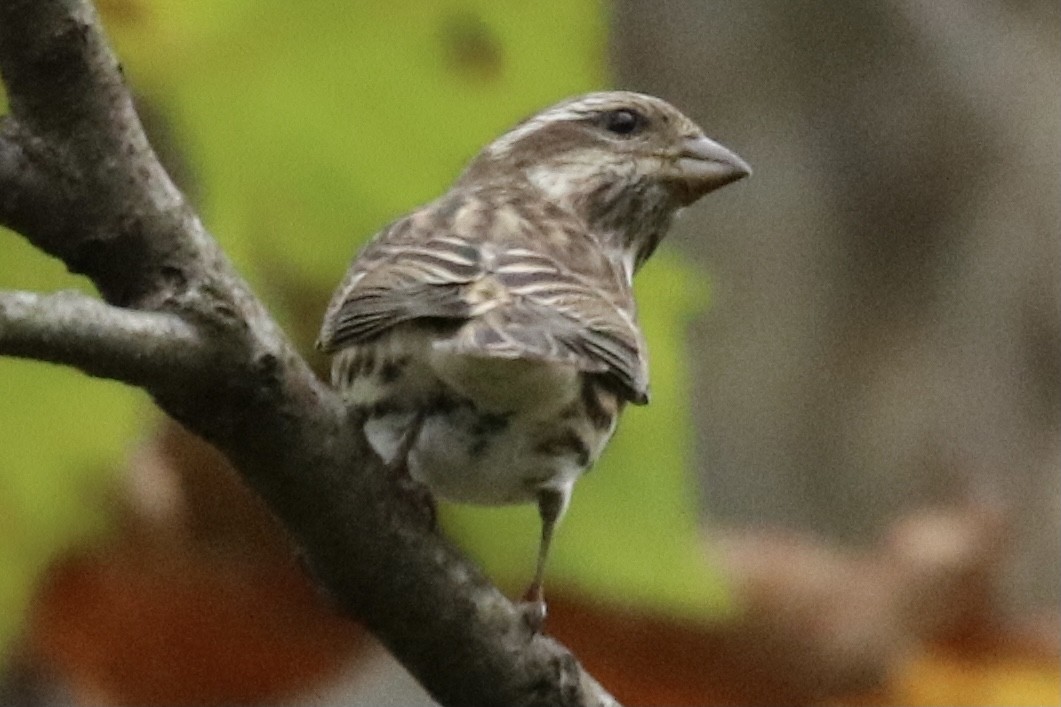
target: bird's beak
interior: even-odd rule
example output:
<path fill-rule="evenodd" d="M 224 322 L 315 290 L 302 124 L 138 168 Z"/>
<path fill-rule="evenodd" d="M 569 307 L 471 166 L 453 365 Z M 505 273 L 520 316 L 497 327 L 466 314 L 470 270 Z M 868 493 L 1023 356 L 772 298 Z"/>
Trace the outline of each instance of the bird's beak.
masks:
<path fill-rule="evenodd" d="M 673 165 L 674 172 L 673 177 L 679 188 L 679 196 L 684 205 L 689 205 L 705 194 L 749 175 L 752 171 L 749 165 L 741 158 L 730 150 L 702 135 L 687 137 L 682 144 Z"/>

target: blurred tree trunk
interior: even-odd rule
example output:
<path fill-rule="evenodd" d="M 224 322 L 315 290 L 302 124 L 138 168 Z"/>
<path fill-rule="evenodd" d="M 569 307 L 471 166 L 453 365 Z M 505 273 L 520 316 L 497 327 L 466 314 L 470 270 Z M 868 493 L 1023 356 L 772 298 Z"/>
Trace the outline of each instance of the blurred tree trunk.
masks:
<path fill-rule="evenodd" d="M 756 173 L 739 195 L 705 204 L 686 216 L 672 242 L 711 272 L 712 307 L 688 344 L 698 378 L 699 450 L 706 510 L 713 522 L 784 524 L 818 530 L 852 541 L 866 542 L 903 508 L 922 503 L 975 499 L 1004 504 L 1012 513 L 1015 554 L 1006 589 L 1013 607 L 1058 601 L 1061 590 L 1058 452 L 1061 348 L 1058 240 L 1061 213 L 1058 6 L 1045 0 L 1010 3 L 909 0 L 872 3 L 625 1 L 616 4 L 614 56 L 621 85 L 660 94 L 678 104 L 716 136 L 748 157 Z"/>

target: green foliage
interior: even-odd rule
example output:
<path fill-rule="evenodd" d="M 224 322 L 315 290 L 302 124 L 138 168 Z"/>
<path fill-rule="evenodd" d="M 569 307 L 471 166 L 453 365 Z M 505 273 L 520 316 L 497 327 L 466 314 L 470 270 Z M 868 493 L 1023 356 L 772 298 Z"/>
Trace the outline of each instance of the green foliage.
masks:
<path fill-rule="evenodd" d="M 104 498 L 107 487 L 114 483 L 119 455 L 133 445 L 143 417 L 150 412 L 142 393 L 109 381 L 96 380 L 67 368 L 0 357 L 0 651 L 17 629 L 22 608 L 28 600 L 34 579 L 58 550 L 106 523 Z M 66 273 L 62 265 L 41 255 L 13 233 L 0 229 L 0 288 L 47 291 L 78 286 L 89 291 L 87 283 Z"/>
<path fill-rule="evenodd" d="M 599 2 L 556 0 L 533 3 L 439 0 L 410 3 L 364 2 L 338 12 L 336 3 L 259 0 L 219 14 L 213 2 L 170 3 L 121 43 L 130 75 L 147 94 L 168 106 L 198 174 L 211 227 L 243 270 L 263 284 L 276 270 L 323 285 L 337 281 L 360 242 L 389 220 L 439 193 L 483 142 L 542 105 L 603 83 L 604 18 Z"/>

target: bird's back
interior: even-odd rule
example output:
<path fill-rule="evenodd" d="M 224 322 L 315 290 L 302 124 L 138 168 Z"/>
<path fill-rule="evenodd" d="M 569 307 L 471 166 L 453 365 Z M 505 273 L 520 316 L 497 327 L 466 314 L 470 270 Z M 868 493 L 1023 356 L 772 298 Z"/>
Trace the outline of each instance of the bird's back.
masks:
<path fill-rule="evenodd" d="M 575 217 L 533 194 L 512 186 L 501 189 L 456 190 L 388 226 L 361 252 L 329 306 L 320 338 L 321 347 L 329 352 L 365 345 L 392 331 L 429 331 L 435 351 L 484 358 L 531 360 L 572 366 L 581 372 L 598 374 L 630 400 L 643 403 L 647 396 L 647 367 L 630 285 L 619 264 L 609 259 L 593 236 Z M 336 383 L 345 385 L 350 370 L 337 364 Z"/>
<path fill-rule="evenodd" d="M 385 459 L 396 454 L 406 431 L 416 422 L 423 426 L 409 456 L 410 471 L 442 495 L 470 502 L 500 503 L 533 501 L 536 487 L 548 479 L 569 485 L 599 454 L 612 432 L 623 399 L 643 400 L 647 374 L 628 281 L 579 222 L 563 210 L 512 187 L 487 190 L 456 190 L 387 227 L 361 253 L 328 310 L 321 340 L 326 349 L 337 350 L 332 379 L 350 405 L 363 414 L 370 443 Z"/>

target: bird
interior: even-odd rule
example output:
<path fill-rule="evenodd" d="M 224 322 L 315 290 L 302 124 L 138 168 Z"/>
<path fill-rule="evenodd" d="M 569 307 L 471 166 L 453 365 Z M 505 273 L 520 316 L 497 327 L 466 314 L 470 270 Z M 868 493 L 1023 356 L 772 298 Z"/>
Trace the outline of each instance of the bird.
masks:
<path fill-rule="evenodd" d="M 538 630 L 545 618 L 544 573 L 554 531 L 569 505 L 574 484 L 601 455 L 626 404 L 643 405 L 649 402 L 648 360 L 633 293 L 633 276 L 657 248 L 677 213 L 704 195 L 752 173 L 741 157 L 706 136 L 699 126 L 662 98 L 629 91 L 601 91 L 566 99 L 527 118 L 481 149 L 443 195 L 385 226 L 356 255 L 325 311 L 316 347 L 332 357 L 331 379 L 374 452 L 389 466 L 436 496 L 460 503 L 487 505 L 536 503 L 542 526 L 534 575 L 524 597 L 529 622 Z"/>

